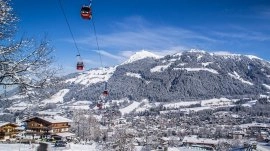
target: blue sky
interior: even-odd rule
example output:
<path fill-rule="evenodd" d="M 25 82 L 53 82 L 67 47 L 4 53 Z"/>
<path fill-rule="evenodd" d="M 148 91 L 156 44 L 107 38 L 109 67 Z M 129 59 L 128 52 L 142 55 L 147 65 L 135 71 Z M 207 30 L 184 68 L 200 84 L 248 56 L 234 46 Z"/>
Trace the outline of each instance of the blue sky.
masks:
<path fill-rule="evenodd" d="M 143 49 L 148 50 L 160 55 L 171 54 L 184 50 L 195 49 L 200 49 L 212 52 L 221 52 L 254 55 L 270 61 L 270 0 L 169 0 L 165 1 L 157 0 L 93 0 L 92 4 L 93 14 L 93 19 L 95 24 L 99 46 L 104 66 L 110 66 L 118 64 L 126 60 L 129 56 L 135 52 Z M 23 35 L 27 37 L 42 38 L 46 33 L 55 51 L 56 63 L 62 66 L 66 72 L 76 72 L 75 68 L 77 51 L 73 41 L 63 14 L 60 9 L 59 0 L 12 0 L 12 5 L 16 13 L 20 20 L 18 24 L 19 35 Z M 101 66 L 97 49 L 92 21 L 83 20 L 80 16 L 80 10 L 82 5 L 90 2 L 87 0 L 61 0 L 70 26 L 81 55 L 88 69 Z"/>

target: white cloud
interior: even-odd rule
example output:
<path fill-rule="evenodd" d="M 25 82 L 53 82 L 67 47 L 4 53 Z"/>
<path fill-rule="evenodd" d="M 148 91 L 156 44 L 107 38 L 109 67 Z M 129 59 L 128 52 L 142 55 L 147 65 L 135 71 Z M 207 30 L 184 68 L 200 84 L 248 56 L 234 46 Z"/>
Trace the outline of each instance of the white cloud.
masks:
<path fill-rule="evenodd" d="M 103 50 L 94 50 L 95 52 L 103 56 L 107 56 L 106 57 L 118 60 L 122 60 L 123 58 L 121 56 L 113 54 Z"/>
<path fill-rule="evenodd" d="M 152 25 L 142 18 L 137 16 L 128 18 L 120 22 L 112 23 L 111 27 L 113 27 L 110 33 L 102 34 L 98 34 L 99 43 L 102 47 L 106 49 L 122 50 L 131 50 L 148 49 L 152 50 L 157 49 L 165 49 L 178 47 L 185 48 L 189 48 L 194 45 L 194 42 L 215 42 L 216 40 L 210 37 L 203 35 L 198 32 L 178 27 L 166 26 L 162 26 Z M 90 37 L 86 38 L 84 37 L 77 40 L 78 43 L 84 44 L 94 48 L 97 44 L 94 42 L 89 44 L 89 41 L 95 41 L 94 34 Z"/>
<path fill-rule="evenodd" d="M 163 56 L 180 52 L 184 50 L 196 49 L 211 50 L 233 50 L 236 52 L 243 52 L 234 50 L 236 49 L 245 49 L 249 51 L 251 48 L 246 41 L 262 42 L 270 40 L 270 36 L 255 27 L 231 25 L 214 26 L 211 29 L 195 25 L 191 25 L 189 29 L 181 27 L 169 26 L 165 26 L 151 23 L 139 16 L 132 16 L 124 19 L 120 22 L 115 22 L 108 25 L 109 32 L 101 33 L 97 33 L 99 45 L 102 50 L 100 52 L 104 65 L 115 65 L 123 62 L 136 52 L 144 49 L 158 55 Z M 99 59 L 96 42 L 96 37 L 92 34 L 87 36 L 77 37 L 76 42 L 80 45 L 80 50 L 87 51 L 90 56 L 87 58 L 92 57 L 87 63 L 95 66 L 99 64 Z M 214 54 L 232 54 L 228 51 L 219 51 Z M 73 39 L 68 41 L 73 43 Z M 252 45 L 256 45 L 253 42 Z"/>
<path fill-rule="evenodd" d="M 122 51 L 121 50 L 120 55 L 127 58 L 128 57 L 129 57 L 135 53 L 134 51 Z"/>
<path fill-rule="evenodd" d="M 212 29 L 211 31 L 207 32 L 218 39 L 223 39 L 222 41 L 226 42 L 232 39 L 237 39 L 243 41 L 249 40 L 258 41 L 269 41 L 270 39 L 270 38 L 269 34 L 265 33 L 265 26 L 260 24 L 255 27 L 249 26 L 241 26 L 230 24 L 231 25 L 227 25 L 226 30 L 222 29 Z M 269 27 L 266 28 L 270 29 Z M 227 39 L 228 37 L 228 40 Z"/>

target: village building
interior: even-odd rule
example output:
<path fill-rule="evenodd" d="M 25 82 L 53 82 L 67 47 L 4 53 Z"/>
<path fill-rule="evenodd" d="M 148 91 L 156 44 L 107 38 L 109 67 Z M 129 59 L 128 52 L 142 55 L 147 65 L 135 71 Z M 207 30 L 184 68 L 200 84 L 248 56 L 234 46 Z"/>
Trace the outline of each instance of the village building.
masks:
<path fill-rule="evenodd" d="M 196 135 L 192 135 L 190 136 L 185 136 L 182 141 L 183 143 L 183 145 L 188 146 L 198 146 L 198 145 L 203 148 L 207 148 L 205 147 L 212 148 L 216 148 L 219 142 L 218 140 L 203 138 L 198 138 L 198 136 Z"/>
<path fill-rule="evenodd" d="M 270 131 L 270 126 L 269 124 L 261 123 L 249 123 L 247 124 L 243 124 L 239 126 L 244 130 L 242 131 Z"/>
<path fill-rule="evenodd" d="M 234 131 L 230 133 L 229 132 L 229 136 L 234 139 L 243 139 L 246 134 L 244 133 L 246 132 L 240 131 Z"/>
<path fill-rule="evenodd" d="M 0 140 L 5 140 L 9 139 L 17 137 L 15 136 L 20 132 L 16 129 L 18 126 L 18 125 L 8 122 L 2 122 L 4 123 L 0 123 Z"/>
<path fill-rule="evenodd" d="M 72 123 L 72 120 L 59 116 L 50 116 L 46 117 L 33 117 L 26 120 L 23 122 L 26 122 L 26 135 L 32 135 L 34 139 L 34 136 L 38 136 L 42 138 L 46 138 L 49 136 L 54 136 L 65 137 L 74 136 L 74 134 L 70 133 L 69 134 L 70 123 Z"/>

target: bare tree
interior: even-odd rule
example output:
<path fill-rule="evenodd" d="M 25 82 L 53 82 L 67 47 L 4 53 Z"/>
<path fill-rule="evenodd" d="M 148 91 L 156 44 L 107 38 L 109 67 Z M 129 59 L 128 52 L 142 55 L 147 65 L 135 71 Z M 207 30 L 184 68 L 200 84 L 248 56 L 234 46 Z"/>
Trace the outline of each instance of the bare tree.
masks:
<path fill-rule="evenodd" d="M 101 134 L 100 125 L 96 118 L 91 114 L 90 114 L 84 122 L 84 123 L 86 127 L 85 132 L 86 130 L 85 137 L 86 139 L 91 140 L 99 140 L 100 134 Z"/>
<path fill-rule="evenodd" d="M 123 151 L 133 151 L 135 150 L 134 141 L 134 135 L 131 131 L 127 131 L 130 129 L 124 128 L 116 128 L 114 131 L 113 135 L 109 138 L 108 139 L 105 143 L 102 144 L 102 150 L 106 150 Z"/>
<path fill-rule="evenodd" d="M 83 128 L 83 123 L 86 119 L 85 115 L 84 117 L 84 112 L 81 110 L 74 110 L 73 115 L 73 124 L 71 125 L 71 129 L 75 132 L 76 136 L 80 138 L 81 140 L 83 136 L 84 126 Z"/>
<path fill-rule="evenodd" d="M 16 23 L 18 22 L 18 18 L 14 15 L 13 10 L 10 4 L 10 0 L 0 0 L 0 63 L 0 86 L 13 86 L 22 88 L 22 90 L 26 90 L 30 88 L 39 88 L 45 85 L 55 74 L 55 69 L 51 66 L 53 60 L 52 53 L 53 49 L 49 45 L 48 41 L 45 39 L 38 43 L 32 39 L 22 38 L 19 40 L 13 40 L 17 38 L 15 37 L 16 29 Z"/>
<path fill-rule="evenodd" d="M 100 136 L 101 136 L 101 132 L 99 124 L 96 118 L 90 113 L 90 114 L 85 111 L 81 110 L 74 110 L 73 119 L 74 122 L 73 123 L 72 128 L 73 130 L 80 139 L 85 140 L 99 140 Z"/>

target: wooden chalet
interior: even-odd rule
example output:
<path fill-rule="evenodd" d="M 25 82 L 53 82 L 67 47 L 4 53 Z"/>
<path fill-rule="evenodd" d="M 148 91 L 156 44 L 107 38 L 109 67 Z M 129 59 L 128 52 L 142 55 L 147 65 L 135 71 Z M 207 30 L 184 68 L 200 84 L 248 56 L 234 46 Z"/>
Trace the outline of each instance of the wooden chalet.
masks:
<path fill-rule="evenodd" d="M 55 135 L 55 134 L 68 132 L 70 127 L 70 122 L 71 124 L 72 120 L 59 116 L 51 116 L 47 117 L 33 117 L 26 120 L 23 122 L 26 122 L 26 133 L 29 134 L 37 136 L 46 137 L 49 135 Z"/>
<path fill-rule="evenodd" d="M 0 123 L 0 139 L 3 140 L 9 139 L 11 138 L 15 138 L 16 136 L 19 132 L 19 131 L 15 129 L 19 126 L 18 125 L 8 122 L 3 122 L 5 123 Z"/>
<path fill-rule="evenodd" d="M 220 141 L 212 139 L 204 138 L 198 138 L 198 136 L 194 135 L 190 135 L 192 136 L 185 136 L 182 141 L 183 145 L 188 146 L 194 146 L 198 145 L 198 147 L 200 146 L 202 148 L 206 148 L 210 149 L 207 147 L 213 148 L 211 149 L 215 149 L 217 146 L 219 142 Z"/>

